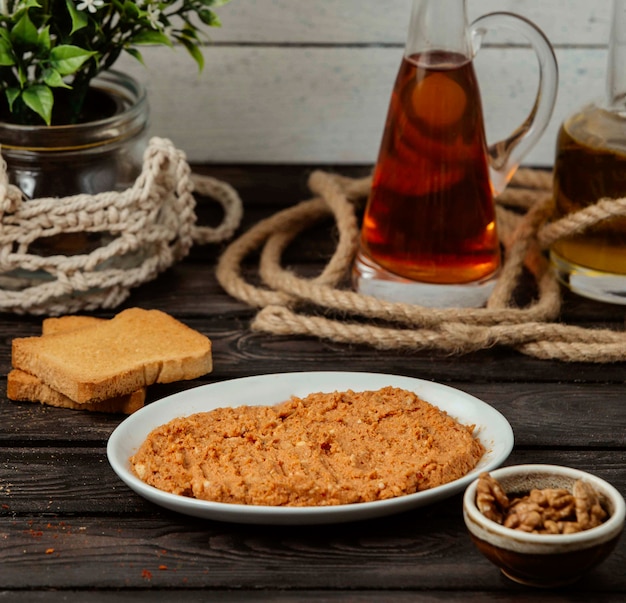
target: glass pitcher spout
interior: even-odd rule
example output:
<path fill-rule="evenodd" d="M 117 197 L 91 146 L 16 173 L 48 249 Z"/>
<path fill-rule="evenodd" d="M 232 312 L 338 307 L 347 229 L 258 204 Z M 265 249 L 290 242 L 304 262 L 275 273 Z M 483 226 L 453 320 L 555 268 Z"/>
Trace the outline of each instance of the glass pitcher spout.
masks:
<path fill-rule="evenodd" d="M 515 25 L 518 31 L 531 26 L 534 45 L 543 45 L 537 52 L 543 69 L 536 103 L 527 120 L 505 141 L 489 147 L 486 140 L 480 91 L 472 60 L 486 31 L 496 24 L 510 26 L 516 16 L 500 13 L 486 15 L 472 25 L 468 24 L 465 0 L 414 0 L 406 45 L 392 93 L 370 193 L 363 220 L 360 245 L 353 272 L 355 286 L 361 292 L 393 301 L 401 301 L 433 306 L 478 306 L 484 304 L 494 284 L 501 262 L 493 199 L 493 193 L 503 188 L 524 155 L 535 143 L 549 120 L 556 96 L 557 67 L 551 48 L 545 37 L 526 21 Z"/>

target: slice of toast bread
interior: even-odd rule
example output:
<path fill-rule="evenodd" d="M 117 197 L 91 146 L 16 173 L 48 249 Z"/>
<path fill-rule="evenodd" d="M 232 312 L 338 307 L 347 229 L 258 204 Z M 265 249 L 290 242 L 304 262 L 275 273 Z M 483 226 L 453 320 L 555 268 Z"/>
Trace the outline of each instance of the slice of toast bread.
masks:
<path fill-rule="evenodd" d="M 39 378 L 18 369 L 12 369 L 7 378 L 7 397 L 12 400 L 21 401 L 39 402 L 46 405 L 71 409 L 120 414 L 130 414 L 143 407 L 146 397 L 146 388 L 141 388 L 129 394 L 112 398 L 98 402 L 89 402 L 79 403 L 44 384 Z M 105 322 L 105 319 L 81 315 L 65 315 L 65 316 L 45 318 L 42 323 L 42 336 L 74 330 Z"/>
<path fill-rule="evenodd" d="M 13 340 L 12 351 L 13 366 L 39 378 L 43 383 L 78 403 L 93 402 L 127 394 L 154 383 L 166 383 L 200 377 L 212 370 L 211 342 L 208 338 L 161 311 L 131 308 L 121 312 L 110 320 L 75 330 L 37 337 L 17 338 Z"/>
<path fill-rule="evenodd" d="M 130 414 L 143 407 L 146 395 L 145 387 L 132 393 L 111 398 L 97 402 L 89 402 L 79 403 L 43 383 L 39 378 L 18 369 L 13 369 L 7 376 L 7 397 L 12 400 L 21 401 L 39 402 L 46 405 L 65 408 L 98 412 L 124 414 Z"/>

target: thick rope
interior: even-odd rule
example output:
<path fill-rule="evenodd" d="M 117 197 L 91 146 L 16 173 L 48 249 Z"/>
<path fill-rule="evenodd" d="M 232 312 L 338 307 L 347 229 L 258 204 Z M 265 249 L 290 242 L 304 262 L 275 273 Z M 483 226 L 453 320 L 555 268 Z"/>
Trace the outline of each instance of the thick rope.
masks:
<path fill-rule="evenodd" d="M 184 154 L 167 139 L 153 138 L 146 149 L 141 173 L 132 186 L 121 192 L 109 191 L 94 195 L 81 194 L 63 198 L 24 199 L 18 188 L 9 184 L 5 166 L 0 171 L 0 310 L 21 314 L 62 314 L 117 306 L 128 297 L 132 288 L 155 278 L 162 272 L 187 255 L 193 244 L 218 243 L 232 237 L 241 220 L 243 203 L 230 185 L 210 177 L 192 174 Z M 73 255 L 40 255 L 29 250 L 33 243 L 57 235 L 86 232 L 102 234 L 101 244 L 89 253 Z M 215 200 L 224 209 L 224 219 L 217 228 L 197 226 L 196 221 L 194 191 Z"/>
<path fill-rule="evenodd" d="M 282 211 L 255 225 L 228 247 L 218 262 L 217 278 L 227 292 L 259 310 L 252 324 L 254 330 L 280 335 L 305 335 L 346 343 L 360 344 L 382 349 L 432 350 L 452 354 L 462 354 L 502 344 L 538 358 L 588 362 L 613 362 L 626 360 L 626 333 L 604 329 L 587 329 L 558 323 L 561 303 L 560 287 L 543 252 L 555 240 L 613 216 L 626 214 L 626 200 L 605 200 L 576 214 L 552 222 L 551 173 L 522 169 L 517 173 L 512 186 L 499 197 L 497 211 L 499 232 L 505 249 L 505 261 L 497 284 L 485 308 L 427 308 L 415 305 L 389 302 L 355 292 L 341 285 L 349 273 L 357 250 L 359 233 L 356 218 L 356 205 L 368 195 L 371 178 L 351 179 L 319 171 L 310 176 L 309 186 L 315 197 Z M 294 238 L 318 221 L 333 216 L 339 233 L 336 250 L 322 273 L 314 279 L 302 278 L 281 266 L 282 253 Z M 512 296 L 524 269 L 529 270 L 537 285 L 537 298 L 527 307 L 515 307 Z M 242 276 L 241 266 L 246 257 L 261 248 L 259 273 L 263 282 L 260 286 L 249 284 Z"/>

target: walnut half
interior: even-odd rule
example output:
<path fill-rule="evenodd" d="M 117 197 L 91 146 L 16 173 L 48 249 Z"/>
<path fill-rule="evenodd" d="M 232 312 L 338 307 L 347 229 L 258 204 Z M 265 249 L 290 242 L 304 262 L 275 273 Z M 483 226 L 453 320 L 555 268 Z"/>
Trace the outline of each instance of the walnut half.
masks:
<path fill-rule="evenodd" d="M 488 473 L 484 473 L 479 476 L 476 498 L 476 506 L 486 517 L 506 527 L 530 533 L 551 534 L 565 534 L 579 532 L 599 525 L 608 518 L 604 498 L 588 483 L 580 479 L 575 482 L 571 492 L 560 488 L 533 489 L 528 493 L 511 498 L 505 493 L 500 483 Z"/>
<path fill-rule="evenodd" d="M 476 500 L 476 504 L 480 512 L 488 518 L 499 523 L 503 523 L 504 517 L 509 505 L 509 501 L 507 496 L 498 481 L 493 478 L 489 473 L 484 472 L 480 474 L 477 486 Z"/>

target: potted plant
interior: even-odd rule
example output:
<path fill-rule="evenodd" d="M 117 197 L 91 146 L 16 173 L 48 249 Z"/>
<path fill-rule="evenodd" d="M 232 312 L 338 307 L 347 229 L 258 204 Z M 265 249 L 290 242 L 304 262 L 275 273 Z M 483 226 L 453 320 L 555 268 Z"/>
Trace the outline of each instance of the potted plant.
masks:
<path fill-rule="evenodd" d="M 29 197 L 66 194 L 74 192 L 92 192 L 125 186 L 135 173 L 127 168 L 140 160 L 148 118 L 148 108 L 143 87 L 126 75 L 115 71 L 114 66 L 121 53 L 128 53 L 142 62 L 141 47 L 147 45 L 184 46 L 201 69 L 204 63 L 200 47 L 200 26 L 219 26 L 219 20 L 213 9 L 228 0 L 139 0 L 135 2 L 127 0 L 0 0 L 0 142 L 11 180 Z M 103 156 L 97 157 L 98 173 L 76 174 L 76 158 L 64 151 L 71 148 L 89 147 L 94 157 L 93 145 L 102 146 Z M 69 163 L 74 167 L 74 179 L 58 178 L 58 171 Z M 109 132 L 122 156 L 111 155 L 107 144 Z M 127 140 L 125 145 L 119 145 L 120 135 Z"/>
<path fill-rule="evenodd" d="M 92 117 L 84 111 L 88 106 L 88 96 L 93 79 L 101 73 L 111 70 L 122 52 L 127 52 L 142 62 L 139 46 L 182 44 L 202 69 L 203 63 L 196 17 L 203 24 L 210 27 L 219 26 L 219 19 L 212 9 L 229 0 L 139 0 L 135 2 L 126 0 L 0 0 L 0 84 L 5 97 L 3 120 L 25 125 L 41 123 L 66 125 L 88 120 Z"/>
<path fill-rule="evenodd" d="M 221 25 L 214 10 L 229 0 L 0 0 L 0 150 L 9 184 L 15 185 L 31 206 L 41 199 L 67 199 L 75 195 L 94 195 L 110 191 L 125 191 L 141 173 L 144 151 L 147 145 L 148 107 L 145 89 L 135 79 L 113 69 L 121 53 L 128 53 L 143 63 L 141 48 L 148 45 L 183 46 L 202 70 L 202 29 Z M 51 229 L 26 246 L 14 242 L 13 249 L 24 256 L 23 262 L 14 252 L 10 271 L 6 261 L 0 269 L 0 289 L 21 290 L 56 276 L 54 261 L 36 263 L 43 268 L 23 270 L 33 257 L 58 257 L 91 253 L 114 236 L 103 226 L 91 224 L 86 230 L 77 223 L 57 235 Z M 5 233 L 17 226 L 2 219 Z"/>

